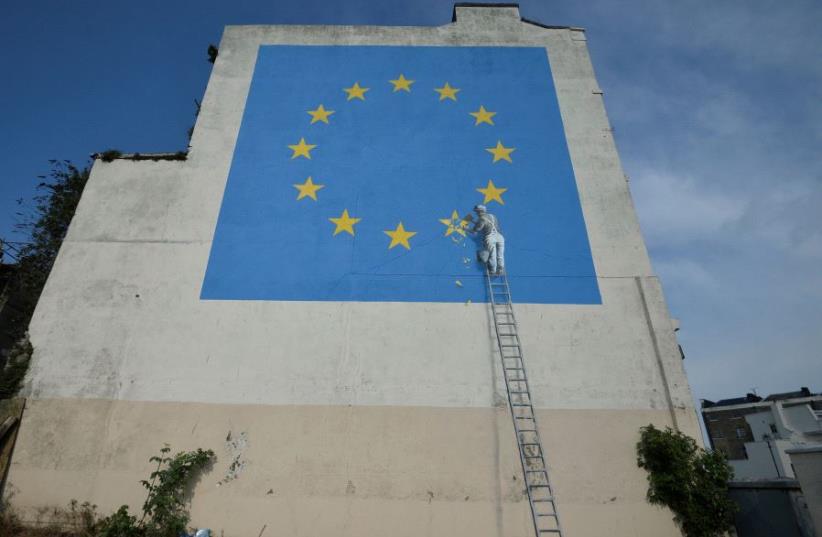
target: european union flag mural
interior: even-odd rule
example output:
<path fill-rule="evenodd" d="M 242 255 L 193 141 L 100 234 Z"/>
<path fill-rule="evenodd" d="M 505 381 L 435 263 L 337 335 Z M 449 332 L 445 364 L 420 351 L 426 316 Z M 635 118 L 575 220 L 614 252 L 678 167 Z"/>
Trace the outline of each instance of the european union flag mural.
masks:
<path fill-rule="evenodd" d="M 445 302 L 487 301 L 483 267 L 475 260 L 479 243 L 461 218 L 482 203 L 499 221 L 506 243 L 506 268 L 516 302 L 594 304 L 601 303 L 593 263 L 546 52 L 538 47 L 262 46 L 259 51 L 200 297 L 212 300 L 386 301 Z"/>

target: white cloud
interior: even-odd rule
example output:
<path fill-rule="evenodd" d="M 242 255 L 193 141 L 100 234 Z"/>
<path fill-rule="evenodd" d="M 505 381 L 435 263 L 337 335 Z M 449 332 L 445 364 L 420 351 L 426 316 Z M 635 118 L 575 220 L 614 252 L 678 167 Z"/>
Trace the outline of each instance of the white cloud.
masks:
<path fill-rule="evenodd" d="M 745 212 L 746 202 L 707 188 L 701 183 L 690 177 L 676 176 L 668 172 L 662 172 L 648 168 L 642 168 L 632 178 L 632 188 L 642 228 L 647 238 L 652 242 L 663 244 L 673 244 L 714 237 L 718 233 L 740 219 Z"/>
<path fill-rule="evenodd" d="M 702 292 L 715 290 L 720 286 L 715 274 L 701 263 L 695 260 L 686 258 L 676 258 L 674 259 L 662 259 L 654 261 L 653 265 L 656 273 L 664 283 L 666 287 L 671 286 L 682 289 L 689 293 L 698 290 Z"/>

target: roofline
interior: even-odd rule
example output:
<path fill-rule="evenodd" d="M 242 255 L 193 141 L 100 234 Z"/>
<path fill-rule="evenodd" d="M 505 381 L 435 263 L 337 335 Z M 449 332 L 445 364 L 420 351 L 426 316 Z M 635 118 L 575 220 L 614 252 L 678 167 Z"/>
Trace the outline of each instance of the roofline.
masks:
<path fill-rule="evenodd" d="M 95 161 L 99 160 L 103 162 L 111 162 L 114 160 L 120 160 L 143 161 L 149 160 L 156 161 L 183 161 L 187 159 L 188 154 L 188 150 L 184 151 L 170 152 L 146 153 L 134 152 L 136 153 L 123 153 L 117 150 L 108 150 L 108 151 L 97 153 L 91 153 L 90 158 Z"/>
<path fill-rule="evenodd" d="M 454 4 L 452 11 L 452 22 L 457 22 L 456 11 L 457 7 L 474 7 L 479 8 L 483 7 L 500 8 L 516 8 L 519 10 L 520 7 L 518 3 L 494 3 L 472 2 L 458 2 Z M 585 32 L 584 28 L 578 27 L 558 25 L 548 25 L 529 19 L 522 17 L 520 17 L 521 22 L 547 29 L 569 30 Z"/>
<path fill-rule="evenodd" d="M 819 453 L 822 453 L 822 445 L 815 445 L 817 446 L 802 447 L 790 449 L 786 450 L 786 453 L 791 454 Z"/>
<path fill-rule="evenodd" d="M 750 408 L 766 408 L 778 402 L 787 403 L 800 404 L 815 401 L 822 401 L 822 395 L 813 395 L 813 396 L 797 398 L 775 400 L 767 401 L 763 400 L 759 402 L 752 402 L 733 405 L 704 407 L 700 410 L 704 413 L 707 413 L 726 410 L 736 410 Z"/>
<path fill-rule="evenodd" d="M 519 9 L 519 3 L 493 3 L 471 2 L 458 2 L 453 5 L 452 11 L 452 22 L 457 22 L 456 13 L 456 9 L 459 7 L 478 7 L 515 8 Z"/>

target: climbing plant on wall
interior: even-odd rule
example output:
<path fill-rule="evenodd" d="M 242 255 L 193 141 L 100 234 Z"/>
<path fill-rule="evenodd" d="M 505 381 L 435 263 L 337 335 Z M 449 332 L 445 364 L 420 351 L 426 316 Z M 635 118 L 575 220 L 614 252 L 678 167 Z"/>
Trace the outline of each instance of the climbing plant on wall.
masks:
<path fill-rule="evenodd" d="M 661 430 L 651 425 L 640 428 L 641 438 L 637 445 L 638 466 L 648 471 L 648 484 L 647 499 L 651 504 L 667 506 L 674 514 L 674 519 L 686 537 L 719 537 L 732 528 L 736 505 L 728 498 L 728 482 L 733 478 L 733 471 L 720 451 L 707 451 L 699 447 L 693 439 L 679 431 L 668 428 Z"/>

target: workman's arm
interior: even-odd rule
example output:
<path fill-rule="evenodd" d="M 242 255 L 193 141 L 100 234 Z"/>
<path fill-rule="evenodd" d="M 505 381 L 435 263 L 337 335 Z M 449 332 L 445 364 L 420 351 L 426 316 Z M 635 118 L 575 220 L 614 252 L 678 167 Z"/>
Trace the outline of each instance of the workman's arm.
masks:
<path fill-rule="evenodd" d="M 461 227 L 467 231 L 471 233 L 476 233 L 479 223 L 479 219 L 474 223 L 473 215 L 470 213 L 462 218 L 461 223 Z M 474 224 L 474 228 L 469 228 L 469 224 Z"/>

